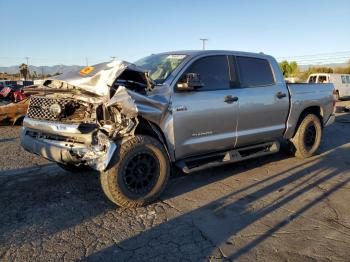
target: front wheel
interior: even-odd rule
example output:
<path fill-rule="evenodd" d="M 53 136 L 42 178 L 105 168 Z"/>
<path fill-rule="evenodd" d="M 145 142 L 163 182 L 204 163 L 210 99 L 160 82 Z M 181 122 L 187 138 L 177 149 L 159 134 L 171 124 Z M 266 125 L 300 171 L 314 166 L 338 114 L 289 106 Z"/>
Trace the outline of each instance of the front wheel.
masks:
<path fill-rule="evenodd" d="M 299 126 L 295 135 L 291 140 L 292 144 L 292 148 L 295 156 L 299 158 L 307 158 L 313 156 L 316 152 L 319 147 L 321 142 L 322 132 L 322 126 L 319 117 L 313 114 L 309 114 L 304 117 Z"/>
<path fill-rule="evenodd" d="M 117 205 L 125 207 L 135 207 L 142 206 L 155 200 L 163 191 L 168 181 L 170 172 L 170 165 L 168 157 L 162 144 L 152 137 L 138 135 L 121 144 L 119 151 L 114 156 L 111 161 L 111 167 L 105 171 L 101 173 L 100 178 L 102 189 L 108 198 Z"/>

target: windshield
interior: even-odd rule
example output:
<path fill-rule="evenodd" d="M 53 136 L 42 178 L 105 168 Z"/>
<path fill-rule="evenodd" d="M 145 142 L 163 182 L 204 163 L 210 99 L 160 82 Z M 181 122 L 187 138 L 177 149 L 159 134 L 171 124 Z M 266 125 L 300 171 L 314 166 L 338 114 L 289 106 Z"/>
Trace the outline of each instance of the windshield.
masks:
<path fill-rule="evenodd" d="M 150 78 L 157 84 L 162 84 L 167 78 L 179 65 L 187 56 L 182 54 L 161 54 L 157 55 L 152 55 L 139 60 L 134 63 L 136 65 L 140 67 L 149 72 Z"/>

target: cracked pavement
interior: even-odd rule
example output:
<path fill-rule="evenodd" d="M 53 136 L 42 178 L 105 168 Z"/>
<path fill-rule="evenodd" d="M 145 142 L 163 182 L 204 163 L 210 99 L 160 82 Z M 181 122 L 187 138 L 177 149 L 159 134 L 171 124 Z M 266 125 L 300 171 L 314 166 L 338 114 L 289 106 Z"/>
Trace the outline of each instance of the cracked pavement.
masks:
<path fill-rule="evenodd" d="M 160 200 L 146 207 L 134 209 L 124 209 L 116 207 L 106 199 L 100 187 L 97 173 L 90 172 L 73 174 L 62 170 L 54 164 L 24 151 L 19 145 L 20 127 L 0 127 L 0 261 L 109 261 L 220 261 L 227 260 L 252 261 L 348 261 L 350 254 L 350 213 L 347 202 L 350 198 L 350 114 L 338 114 L 336 123 L 325 130 L 322 144 L 318 156 L 305 160 L 300 160 L 283 153 L 207 170 L 192 174 L 173 177 Z"/>

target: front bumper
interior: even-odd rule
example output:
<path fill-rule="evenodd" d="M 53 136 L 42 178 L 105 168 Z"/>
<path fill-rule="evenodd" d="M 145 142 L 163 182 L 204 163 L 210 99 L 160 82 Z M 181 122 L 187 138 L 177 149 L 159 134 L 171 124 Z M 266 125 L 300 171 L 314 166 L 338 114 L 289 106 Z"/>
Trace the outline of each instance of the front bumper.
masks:
<path fill-rule="evenodd" d="M 37 128 L 33 121 L 28 124 L 28 121 L 24 121 L 24 125 L 21 136 L 21 144 L 24 149 L 30 152 L 41 156 L 52 161 L 64 164 L 73 164 L 78 165 L 80 164 L 87 165 L 98 171 L 104 171 L 107 167 L 113 155 L 117 148 L 117 145 L 112 141 L 107 138 L 104 139 L 104 145 L 99 144 L 95 145 L 83 143 L 71 142 L 70 143 L 68 138 L 67 141 L 62 141 L 44 138 L 46 137 L 41 135 L 42 129 L 46 130 L 44 134 L 60 134 L 64 133 L 66 135 L 68 130 L 71 135 L 80 133 L 78 129 L 74 129 L 71 124 L 65 127 L 65 124 L 58 124 L 65 131 L 61 132 L 54 127 L 45 126 L 44 120 L 39 122 L 41 129 Z M 49 133 L 47 129 L 55 128 Z M 39 134 L 34 137 L 33 134 Z"/>

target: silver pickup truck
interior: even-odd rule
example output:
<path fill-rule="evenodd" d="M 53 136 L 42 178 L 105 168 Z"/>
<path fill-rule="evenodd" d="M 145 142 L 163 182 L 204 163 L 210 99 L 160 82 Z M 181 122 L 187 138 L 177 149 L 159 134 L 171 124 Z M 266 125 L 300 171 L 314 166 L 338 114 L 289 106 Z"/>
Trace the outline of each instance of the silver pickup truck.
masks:
<path fill-rule="evenodd" d="M 277 62 L 273 57 L 263 54 L 227 51 L 179 51 L 151 55 L 132 64 L 124 61 L 113 61 L 86 67 L 79 71 L 73 71 L 45 81 L 43 85 L 28 91 L 37 92 L 31 98 L 21 137 L 21 144 L 27 150 L 56 162 L 60 167 L 73 172 L 88 168 L 99 170 L 102 187 L 107 197 L 117 205 L 130 207 L 141 206 L 157 198 L 165 188 L 173 165 L 186 173 L 278 152 L 282 141 L 287 141 L 296 157 L 305 158 L 314 155 L 320 145 L 323 128 L 334 122 L 334 100 L 332 84 L 286 84 Z"/>

